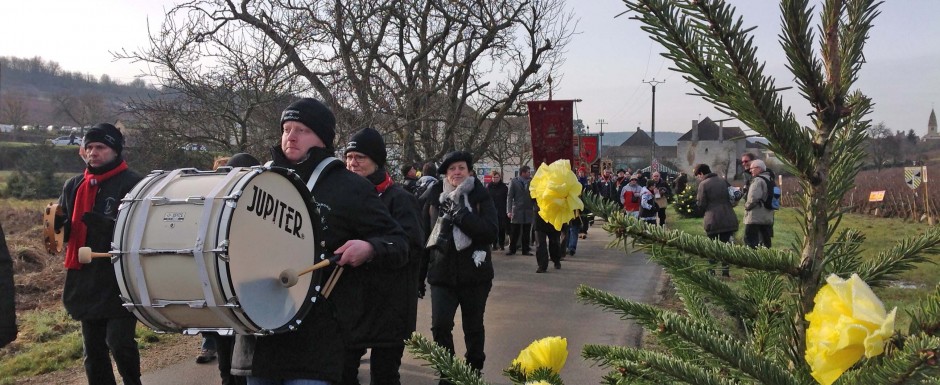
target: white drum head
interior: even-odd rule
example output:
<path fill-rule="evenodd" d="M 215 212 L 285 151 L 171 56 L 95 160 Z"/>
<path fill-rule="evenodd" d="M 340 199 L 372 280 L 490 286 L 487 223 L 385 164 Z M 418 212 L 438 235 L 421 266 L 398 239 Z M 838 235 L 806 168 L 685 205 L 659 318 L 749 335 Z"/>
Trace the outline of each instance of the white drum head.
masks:
<path fill-rule="evenodd" d="M 318 251 L 315 236 L 319 220 L 311 202 L 309 193 L 296 176 L 287 175 L 287 170 L 275 168 L 257 175 L 246 183 L 232 212 L 227 233 L 229 257 L 228 273 L 241 309 L 250 321 L 266 332 L 283 332 L 294 328 L 306 314 L 316 297 L 319 287 L 310 284 L 320 282 L 319 271 L 300 276 L 296 285 L 286 288 L 277 279 L 284 269 L 301 270 L 315 263 Z"/>

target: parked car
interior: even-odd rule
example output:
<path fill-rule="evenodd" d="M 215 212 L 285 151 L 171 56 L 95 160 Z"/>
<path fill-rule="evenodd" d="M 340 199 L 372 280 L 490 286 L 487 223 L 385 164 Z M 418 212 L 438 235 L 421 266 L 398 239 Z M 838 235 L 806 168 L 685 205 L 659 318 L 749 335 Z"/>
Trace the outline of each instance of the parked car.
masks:
<path fill-rule="evenodd" d="M 184 145 L 179 148 L 185 151 L 206 151 L 208 150 L 206 146 L 201 144 L 192 143 L 188 143 Z"/>
<path fill-rule="evenodd" d="M 53 146 L 68 145 L 79 145 L 82 139 L 78 137 L 62 136 L 54 139 L 50 139 L 49 141 Z"/>

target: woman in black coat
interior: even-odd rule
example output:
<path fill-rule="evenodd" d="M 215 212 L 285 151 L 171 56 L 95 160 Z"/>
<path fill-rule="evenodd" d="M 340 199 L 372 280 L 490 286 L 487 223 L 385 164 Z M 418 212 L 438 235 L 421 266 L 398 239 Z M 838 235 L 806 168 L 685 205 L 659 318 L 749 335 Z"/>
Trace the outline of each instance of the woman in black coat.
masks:
<path fill-rule="evenodd" d="M 468 176 L 472 166 L 472 157 L 468 152 L 458 151 L 446 154 L 438 171 L 445 176 L 442 182 L 437 184 L 430 190 L 428 215 L 434 225 L 427 245 L 431 248 L 427 280 L 431 287 L 432 305 L 432 333 L 435 342 L 454 353 L 453 331 L 456 308 L 461 307 L 463 329 L 467 350 L 465 357 L 468 364 L 476 370 L 482 370 L 485 358 L 484 349 L 485 333 L 483 320 L 488 295 L 492 286 L 494 271 L 491 259 L 491 245 L 495 240 L 498 227 L 497 213 L 492 199 L 478 179 Z"/>
<path fill-rule="evenodd" d="M 509 226 L 509 219 L 507 211 L 508 186 L 503 182 L 499 171 L 495 170 L 491 172 L 492 180 L 486 187 L 489 194 L 493 200 L 496 210 L 498 221 L 498 227 L 497 238 L 493 245 L 493 250 L 504 250 L 505 246 L 505 242 L 506 232 Z"/>

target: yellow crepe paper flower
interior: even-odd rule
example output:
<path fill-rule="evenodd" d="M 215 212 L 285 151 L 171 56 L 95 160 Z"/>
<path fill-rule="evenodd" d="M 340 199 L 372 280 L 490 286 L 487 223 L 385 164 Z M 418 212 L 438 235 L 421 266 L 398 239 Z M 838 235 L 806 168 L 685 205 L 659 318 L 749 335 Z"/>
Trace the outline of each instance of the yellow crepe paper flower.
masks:
<path fill-rule="evenodd" d="M 538 381 L 534 381 L 526 382 L 525 385 L 552 385 L 552 384 L 544 380 L 540 380 Z"/>
<path fill-rule="evenodd" d="M 575 217 L 575 210 L 582 210 L 585 206 L 579 197 L 582 190 L 582 186 L 571 169 L 569 159 L 560 159 L 549 165 L 542 164 L 538 169 L 530 184 L 530 196 L 536 200 L 541 218 L 552 225 L 557 230 L 561 230 L 562 226 Z"/>
<path fill-rule="evenodd" d="M 521 367 L 522 371 L 527 375 L 540 368 L 548 368 L 553 372 L 557 374 L 562 370 L 567 358 L 567 339 L 560 337 L 547 337 L 535 341 L 526 348 L 520 352 L 519 356 L 511 363 L 514 365 L 518 363 Z"/>
<path fill-rule="evenodd" d="M 886 340 L 893 334 L 896 308 L 887 314 L 882 302 L 877 298 L 868 285 L 855 274 L 845 281 L 834 274 L 827 277 L 827 284 L 821 288 L 814 299 L 815 305 L 813 311 L 805 316 L 810 325 L 806 331 L 806 346 L 805 358 L 812 370 L 811 375 L 821 384 L 830 385 L 848 369 L 864 356 L 870 358 L 883 353 Z"/>

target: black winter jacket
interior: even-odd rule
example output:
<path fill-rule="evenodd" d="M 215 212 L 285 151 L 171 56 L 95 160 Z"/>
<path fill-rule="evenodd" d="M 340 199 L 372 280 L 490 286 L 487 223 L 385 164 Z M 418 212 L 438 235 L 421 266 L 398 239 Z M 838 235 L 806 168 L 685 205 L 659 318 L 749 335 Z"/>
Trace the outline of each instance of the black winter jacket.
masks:
<path fill-rule="evenodd" d="M 425 239 L 423 227 L 419 224 L 419 210 L 416 197 L 398 184 L 392 184 L 380 196 L 381 201 L 388 209 L 392 216 L 407 234 L 409 243 L 409 257 L 406 265 L 399 268 L 379 268 L 369 263 L 362 265 L 366 293 L 363 316 L 352 325 L 350 348 L 360 348 L 402 346 L 416 329 L 418 297 L 418 271 Z M 384 181 L 385 170 L 381 169 L 368 178 L 374 185 Z"/>
<path fill-rule="evenodd" d="M 396 223 L 378 197 L 372 184 L 363 178 L 345 169 L 341 162 L 337 162 L 322 173 L 312 192 L 314 203 L 318 207 L 322 239 L 318 241 L 325 252 L 332 252 L 349 240 L 359 239 L 369 242 L 374 250 L 374 259 L 358 268 L 346 267 L 328 299 L 320 297 L 296 331 L 263 337 L 237 336 L 231 372 L 236 375 L 251 375 L 265 378 L 286 379 L 316 379 L 338 383 L 341 379 L 344 353 L 351 339 L 349 334 L 355 322 L 362 316 L 366 304 L 365 299 L 374 294 L 364 282 L 365 268 L 398 269 L 407 264 L 408 252 L 407 238 L 401 227 Z M 293 169 L 305 182 L 309 179 L 314 169 L 323 159 L 333 155 L 331 150 L 318 147 L 311 148 L 307 159 L 297 164 L 291 164 L 277 145 L 272 149 L 273 165 Z M 324 272 L 322 285 L 331 273 L 331 269 Z"/>
<path fill-rule="evenodd" d="M 472 239 L 472 246 L 457 252 L 453 239 L 449 241 L 445 249 L 436 247 L 431 249 L 427 280 L 431 285 L 452 286 L 480 283 L 493 280 L 494 272 L 491 256 L 491 246 L 497 236 L 498 227 L 496 209 L 490 196 L 479 180 L 475 180 L 474 188 L 468 195 L 468 199 L 471 209 L 469 213 L 460 217 L 454 218 L 454 225 Z M 439 215 L 440 197 L 445 182 L 438 183 L 430 190 L 428 214 L 432 224 L 437 221 Z M 484 261 L 478 268 L 474 263 L 472 255 L 475 250 L 481 250 L 487 253 Z"/>
<path fill-rule="evenodd" d="M 80 270 L 67 270 L 62 302 L 70 316 L 77 320 L 84 320 L 123 317 L 134 317 L 134 315 L 123 307 L 119 288 L 112 263 L 109 258 L 95 258 L 89 263 L 81 266 Z M 143 179 L 141 175 L 128 169 L 99 184 L 99 188 L 92 211 L 112 219 L 98 223 L 86 223 L 87 233 L 85 245 L 95 252 L 107 252 L 111 250 L 111 242 L 119 206 L 123 197 L 133 189 L 135 185 Z M 77 191 L 84 179 L 84 175 L 77 175 L 66 182 L 58 203 L 64 210 L 65 216 L 62 222 L 65 227 L 65 240 L 69 238 L 71 221 Z M 119 165 L 122 160 L 119 156 L 114 162 L 91 171 L 95 174 L 100 174 L 113 169 Z"/>
<path fill-rule="evenodd" d="M 12 260 L 6 243 L 2 225 L 0 225 L 0 347 L 4 346 L 16 339 L 17 335 L 17 329 L 15 313 L 15 293 Z"/>

